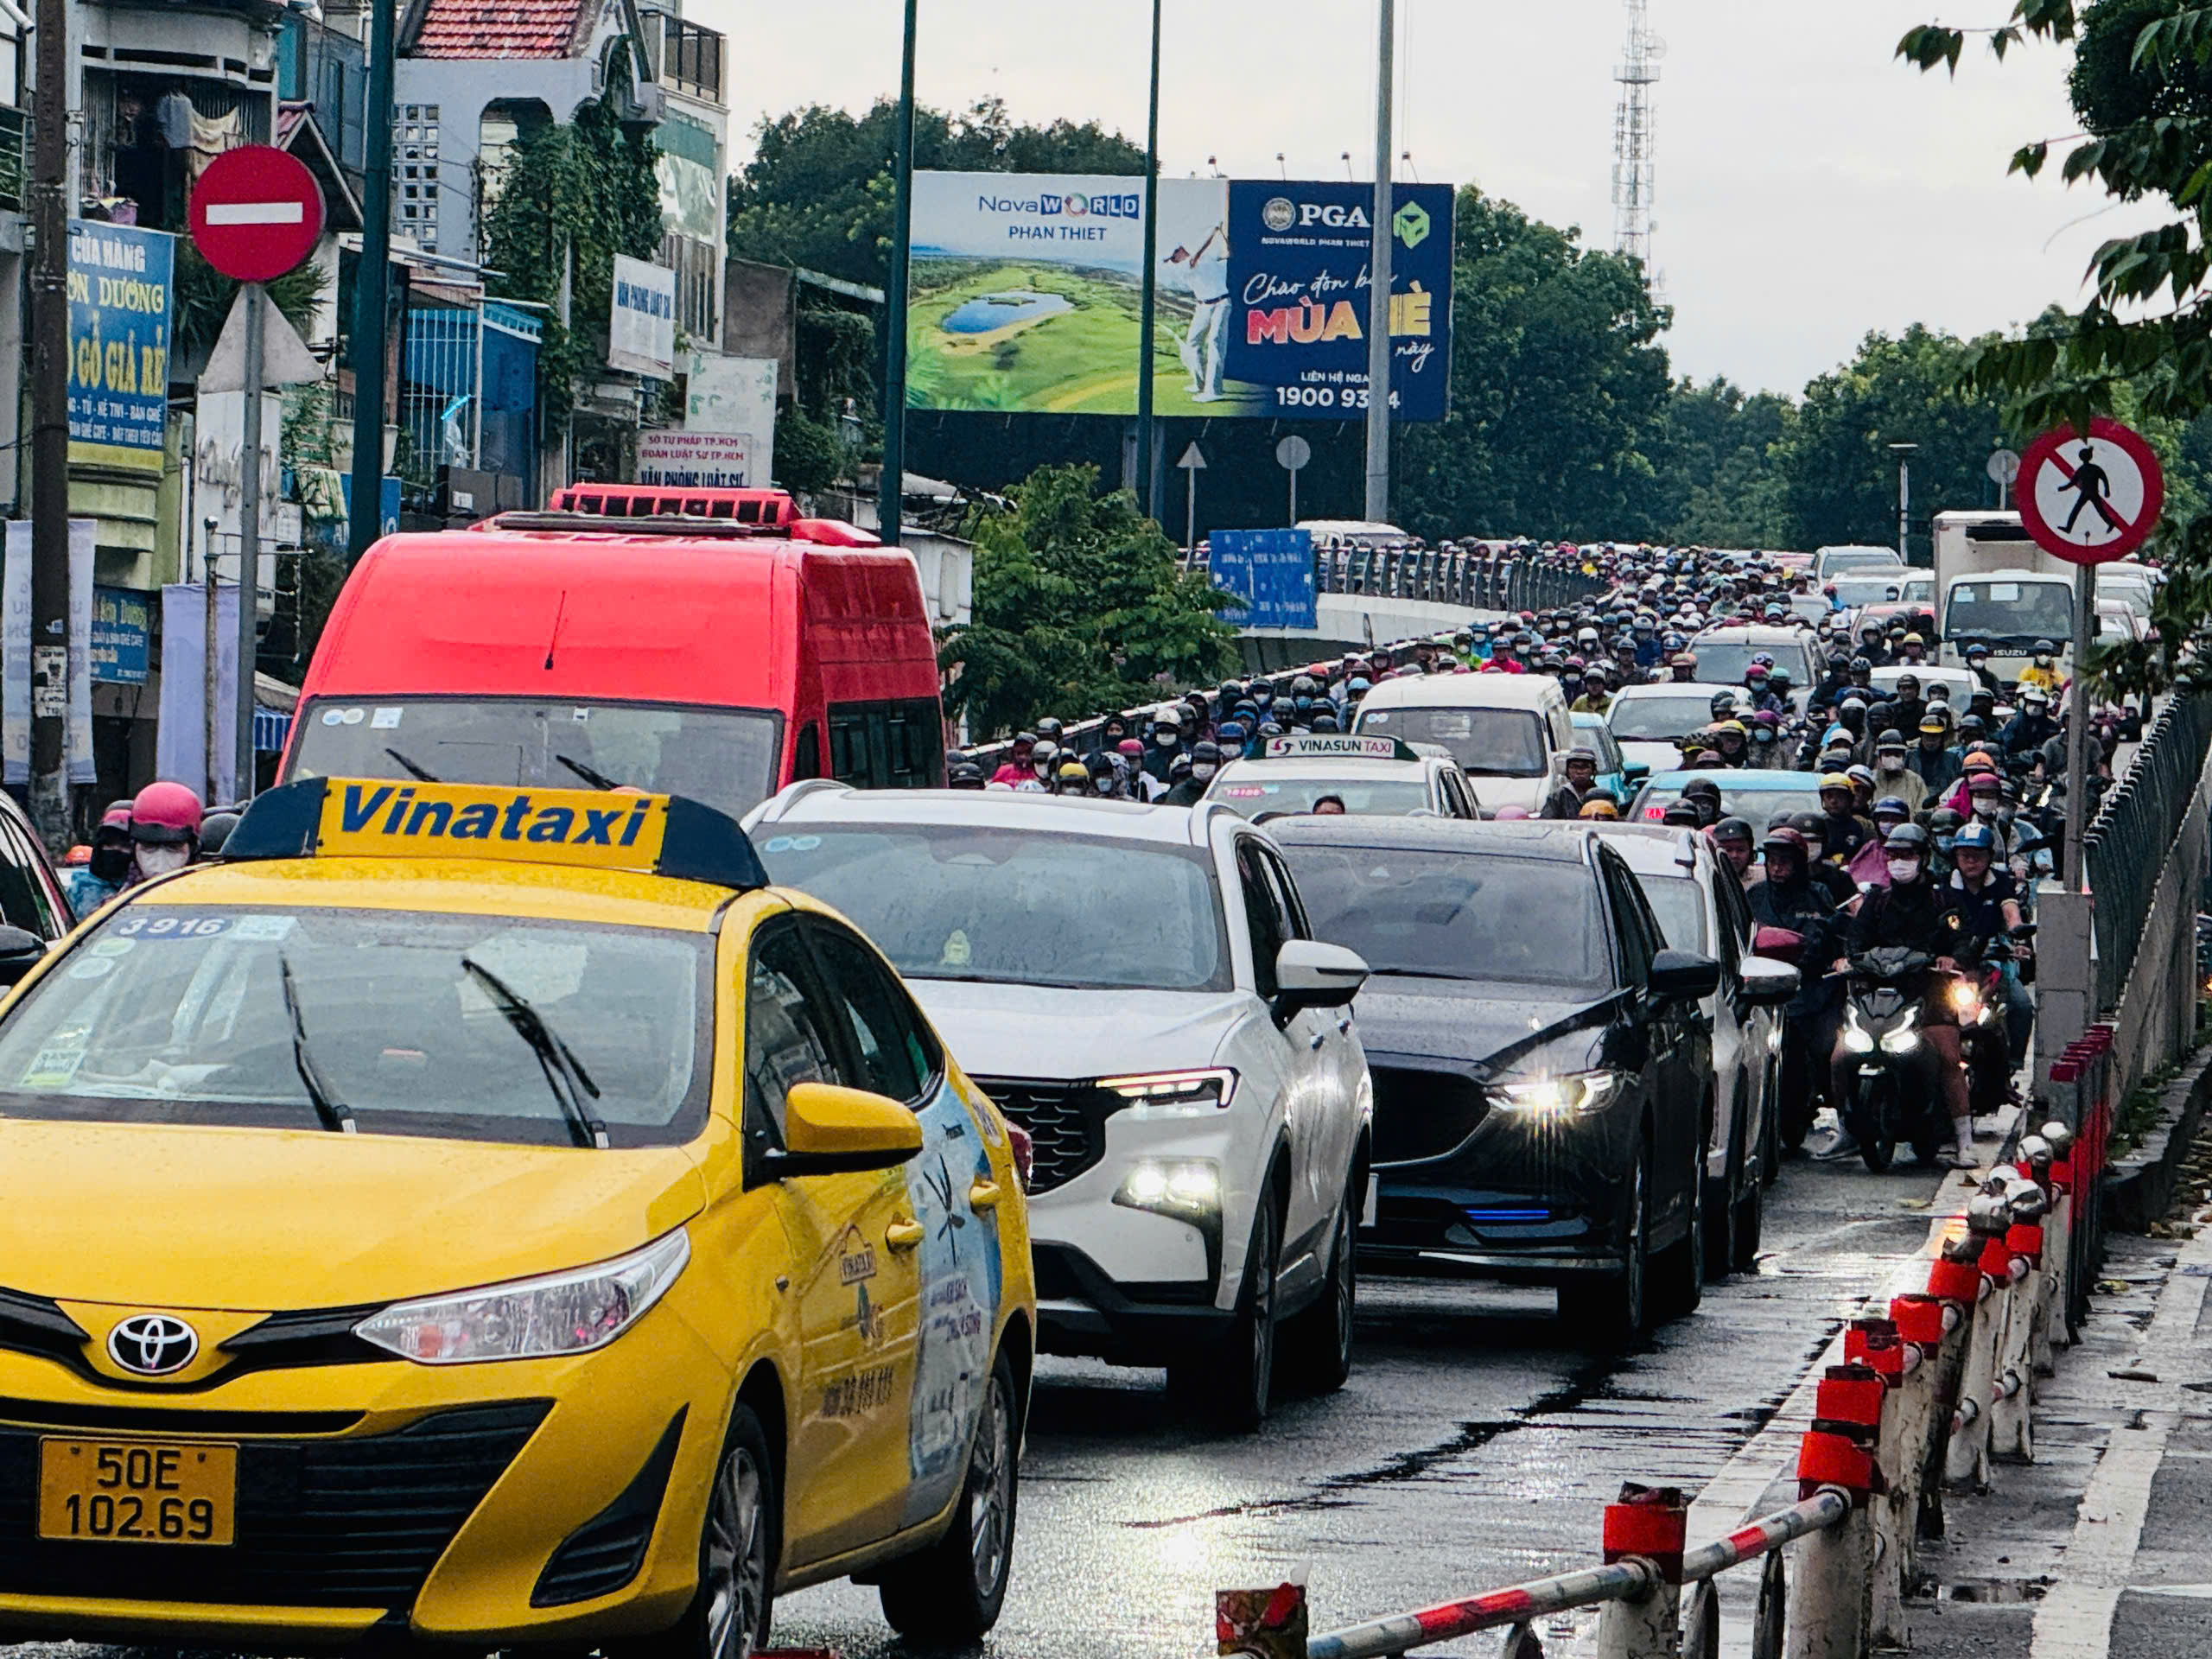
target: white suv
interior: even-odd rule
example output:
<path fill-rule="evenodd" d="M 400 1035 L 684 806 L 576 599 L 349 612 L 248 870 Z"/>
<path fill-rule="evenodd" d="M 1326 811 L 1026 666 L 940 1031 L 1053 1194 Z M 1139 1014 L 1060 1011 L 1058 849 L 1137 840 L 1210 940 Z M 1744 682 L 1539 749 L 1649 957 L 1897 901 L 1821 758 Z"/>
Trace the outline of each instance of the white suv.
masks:
<path fill-rule="evenodd" d="M 1268 836 L 1224 808 L 1152 806 L 999 792 L 859 791 L 817 779 L 795 785 L 754 810 L 746 825 L 774 880 L 821 898 L 851 918 L 898 968 L 963 1068 L 1034 1141 L 1030 1215 L 1043 1350 L 1168 1368 L 1170 1382 L 1228 1427 L 1251 1427 L 1265 1414 L 1280 1341 L 1285 1370 L 1324 1389 L 1341 1385 L 1351 1368 L 1355 1236 L 1366 1193 L 1372 1086 L 1350 1006 L 1368 970 L 1354 953 L 1313 939 L 1287 867 Z"/>

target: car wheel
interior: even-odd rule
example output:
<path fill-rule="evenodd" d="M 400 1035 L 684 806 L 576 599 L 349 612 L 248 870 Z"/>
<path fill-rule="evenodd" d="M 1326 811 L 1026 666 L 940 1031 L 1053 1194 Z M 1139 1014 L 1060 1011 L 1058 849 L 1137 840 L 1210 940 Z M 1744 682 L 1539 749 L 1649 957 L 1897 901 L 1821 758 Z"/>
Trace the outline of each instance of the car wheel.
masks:
<path fill-rule="evenodd" d="M 938 1543 L 884 1570 L 878 1588 L 885 1618 L 900 1636 L 918 1643 L 949 1646 L 973 1643 L 991 1629 L 1000 1615 L 1010 1577 L 1018 1497 L 1019 1427 L 1014 1368 L 1002 1352 L 993 1365 L 976 1431 L 965 1481 L 949 1529 Z"/>
<path fill-rule="evenodd" d="M 1257 1207 L 1243 1285 L 1230 1334 L 1222 1346 L 1170 1365 L 1169 1388 L 1193 1402 L 1204 1415 L 1223 1429 L 1241 1433 L 1254 1430 L 1267 1415 L 1271 1397 L 1276 1346 L 1276 1284 L 1280 1250 L 1278 1224 L 1272 1200 L 1264 1198 Z"/>
<path fill-rule="evenodd" d="M 758 1418 L 748 1406 L 736 1406 L 709 1497 L 700 1548 L 699 1587 L 681 1620 L 662 1635 L 609 1648 L 610 1659 L 747 1659 L 766 1646 L 772 1609 L 772 1583 L 779 1548 L 780 1501 L 769 1443 Z"/>
<path fill-rule="evenodd" d="M 1648 1143 L 1643 1146 L 1632 1169 L 1623 1223 L 1623 1271 L 1618 1275 L 1580 1277 L 1563 1283 L 1559 1293 L 1560 1316 L 1579 1343 L 1595 1352 L 1611 1354 L 1629 1347 L 1644 1333 L 1648 1315 L 1649 1237 L 1650 1151 Z"/>
<path fill-rule="evenodd" d="M 1319 1296 L 1311 1306 L 1285 1323 L 1280 1341 L 1283 1360 L 1302 1386 L 1314 1393 L 1325 1394 L 1342 1389 L 1351 1371 L 1357 1296 L 1354 1217 L 1357 1200 L 1349 1187 L 1333 1230 L 1327 1281 Z"/>
<path fill-rule="evenodd" d="M 1704 1145 L 1702 1141 L 1694 1148 L 1688 1230 L 1684 1236 L 1662 1254 L 1655 1267 L 1662 1317 L 1669 1319 L 1693 1313 L 1700 1305 L 1707 1264 L 1706 1207 L 1697 1198 L 1703 1192 Z"/>

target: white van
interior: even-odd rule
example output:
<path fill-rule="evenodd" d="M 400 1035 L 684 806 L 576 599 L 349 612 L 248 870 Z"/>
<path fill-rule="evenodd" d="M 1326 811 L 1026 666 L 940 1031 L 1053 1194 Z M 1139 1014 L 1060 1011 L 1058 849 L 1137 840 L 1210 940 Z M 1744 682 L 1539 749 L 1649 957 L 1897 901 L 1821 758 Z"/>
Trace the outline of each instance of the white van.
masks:
<path fill-rule="evenodd" d="M 1354 731 L 1439 745 L 1450 751 L 1471 781 L 1482 809 L 1493 815 L 1501 806 L 1517 805 L 1535 813 L 1564 773 L 1565 753 L 1575 745 L 1567 700 L 1555 679 L 1533 674 L 1471 673 L 1391 678 L 1373 688 L 1361 705 Z"/>

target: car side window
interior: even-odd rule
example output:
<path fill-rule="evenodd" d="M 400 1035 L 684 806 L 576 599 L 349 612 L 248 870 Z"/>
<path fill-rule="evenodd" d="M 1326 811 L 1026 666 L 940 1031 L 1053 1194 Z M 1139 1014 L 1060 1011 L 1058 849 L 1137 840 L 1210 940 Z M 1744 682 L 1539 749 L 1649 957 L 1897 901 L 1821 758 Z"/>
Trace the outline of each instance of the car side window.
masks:
<path fill-rule="evenodd" d="M 798 929 L 785 927 L 756 939 L 747 972 L 746 1027 L 746 1113 L 747 1135 L 762 1134 L 772 1145 L 781 1145 L 785 1118 L 785 1097 L 790 1089 L 803 1083 L 839 1083 L 835 1046 Z"/>
<path fill-rule="evenodd" d="M 0 820 L 0 827 L 6 837 L 0 859 L 0 919 L 49 940 L 57 937 L 67 929 L 60 925 L 35 868 L 40 856 L 15 824 Z"/>
<path fill-rule="evenodd" d="M 1310 939 L 1313 935 L 1294 882 L 1283 860 L 1271 849 L 1260 849 L 1260 861 L 1268 878 L 1277 917 L 1279 932 L 1283 939 Z"/>
<path fill-rule="evenodd" d="M 1724 983 L 1732 986 L 1740 978 L 1740 940 L 1735 907 L 1741 905 L 1740 894 L 1731 893 L 1735 885 L 1732 873 L 1718 866 L 1711 872 L 1709 901 L 1717 906 L 1716 925 L 1713 931 L 1718 942 L 1717 958 L 1722 968 Z"/>
<path fill-rule="evenodd" d="M 852 1085 L 911 1104 L 918 1103 L 938 1060 L 918 1015 L 897 981 L 868 950 L 849 934 L 826 924 L 816 924 L 811 931 L 833 1007 L 842 1013 L 849 1027 L 856 1074 L 848 1078 Z"/>
<path fill-rule="evenodd" d="M 1609 891 L 1621 949 L 1624 985 L 1641 990 L 1648 983 L 1656 934 L 1633 879 L 1609 861 L 1604 867 L 1604 879 Z"/>
<path fill-rule="evenodd" d="M 1236 845 L 1236 865 L 1253 962 L 1255 990 L 1262 998 L 1272 1001 L 1279 992 L 1275 960 L 1284 941 L 1281 920 L 1268 884 L 1258 844 L 1249 837 L 1240 837 Z"/>

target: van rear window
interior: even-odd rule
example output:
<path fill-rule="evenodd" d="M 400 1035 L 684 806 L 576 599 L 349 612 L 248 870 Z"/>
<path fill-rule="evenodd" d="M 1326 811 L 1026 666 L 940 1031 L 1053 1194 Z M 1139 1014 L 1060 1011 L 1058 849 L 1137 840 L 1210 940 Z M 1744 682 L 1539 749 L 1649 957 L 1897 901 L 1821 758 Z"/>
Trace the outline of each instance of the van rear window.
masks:
<path fill-rule="evenodd" d="M 507 698 L 344 699 L 323 696 L 302 706 L 288 778 L 334 776 L 556 788 L 627 788 L 683 795 L 737 817 L 764 799 L 778 786 L 783 721 L 775 712 L 633 703 L 583 703 Z"/>

